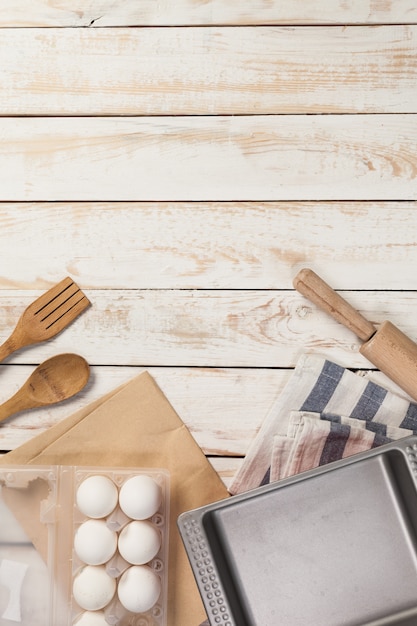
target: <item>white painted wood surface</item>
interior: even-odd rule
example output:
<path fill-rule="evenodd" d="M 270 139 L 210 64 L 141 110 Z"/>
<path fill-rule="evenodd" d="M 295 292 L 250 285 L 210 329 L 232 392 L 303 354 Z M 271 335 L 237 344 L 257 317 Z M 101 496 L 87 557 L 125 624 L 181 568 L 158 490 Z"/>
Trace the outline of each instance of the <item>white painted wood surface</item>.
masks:
<path fill-rule="evenodd" d="M 0 185 L 3 200 L 74 200 L 131 200 L 157 201 L 204 200 L 409 200 L 417 198 L 417 114 L 355 115 L 319 115 L 139 117 L 0 118 Z"/>
<path fill-rule="evenodd" d="M 118 2 L 111 0 L 61 0 L 52 2 L 48 0 L 2 0 L 2 9 L 0 13 L 0 24 L 4 26 L 61 26 L 84 27 L 156 25 L 252 24 L 268 24 L 273 23 L 305 24 L 388 23 L 416 23 L 417 8 L 413 0 L 385 0 L 378 2 L 371 0 L 288 0 L 240 0 L 240 2 L 219 0 L 206 0 L 202 2 L 194 0 L 139 0 L 125 0 Z"/>
<path fill-rule="evenodd" d="M 15 416 L 0 426 L 0 450 L 15 447 L 145 369 L 151 372 L 227 485 L 271 406 L 288 380 L 299 356 L 305 351 L 320 353 L 354 369 L 372 367 L 358 353 L 358 340 L 292 290 L 292 278 L 301 266 L 311 266 L 375 324 L 387 318 L 416 340 L 417 282 L 417 6 L 410 0 L 381 2 L 305 0 L 261 2 L 132 1 L 4 0 L 0 12 L 0 337 L 6 338 L 24 307 L 36 296 L 69 273 L 88 294 L 94 305 L 68 329 L 49 343 L 20 351 L 0 366 L 0 402 L 16 391 L 38 362 L 61 350 L 78 351 L 91 362 L 93 375 L 89 386 L 77 397 L 60 406 Z"/>
<path fill-rule="evenodd" d="M 291 370 L 247 368 L 243 370 L 231 368 L 193 368 L 146 367 L 170 401 L 174 408 L 186 422 L 193 435 L 207 454 L 214 456 L 220 455 L 231 458 L 244 455 L 277 394 L 282 390 Z M 43 430 L 55 424 L 71 412 L 75 399 L 50 407 L 28 411 L 7 419 L 0 431 L 0 450 L 6 450 L 28 440 L 33 434 L 33 430 Z M 126 366 L 118 367 L 93 365 L 89 384 L 78 396 L 77 405 L 81 407 L 98 398 L 142 372 L 145 368 L 138 366 Z M 32 365 L 8 366 L 0 366 L 1 388 L 0 403 L 16 392 L 33 370 Z"/>
<path fill-rule="evenodd" d="M 86 290 L 86 294 L 94 304 L 79 320 L 47 343 L 27 348 L 9 357 L 15 363 L 30 363 L 35 358 L 45 358 L 53 351 L 67 352 L 78 345 L 80 353 L 92 364 L 105 365 L 204 367 L 281 368 L 294 367 L 303 350 L 317 351 L 353 367 L 371 366 L 358 351 L 360 341 L 353 333 L 324 314 L 302 296 L 292 290 L 155 290 Z M 417 295 L 413 292 L 344 291 L 344 296 L 362 315 L 377 325 L 388 319 L 417 341 L 415 320 L 409 311 L 417 307 Z M 23 300 L 20 292 L 5 290 L 1 292 L 2 306 L 1 335 L 8 336 L 12 330 Z M 29 305 L 41 292 L 27 291 L 24 298 Z"/>
<path fill-rule="evenodd" d="M 417 214 L 415 201 L 403 202 L 194 202 L 32 203 L 0 203 L 0 289 L 47 289 L 68 273 L 82 281 L 83 287 L 90 289 L 291 289 L 295 272 L 306 264 L 313 267 L 337 289 L 417 289 Z M 16 248 L 20 252 L 16 261 Z"/>
<path fill-rule="evenodd" d="M 368 27 L 260 27 L 175 28 L 79 29 L 5 29 L 0 40 L 0 85 L 0 113 L 8 115 L 155 115 L 317 113 L 413 113 L 417 99 L 417 26 L 397 26 Z"/>

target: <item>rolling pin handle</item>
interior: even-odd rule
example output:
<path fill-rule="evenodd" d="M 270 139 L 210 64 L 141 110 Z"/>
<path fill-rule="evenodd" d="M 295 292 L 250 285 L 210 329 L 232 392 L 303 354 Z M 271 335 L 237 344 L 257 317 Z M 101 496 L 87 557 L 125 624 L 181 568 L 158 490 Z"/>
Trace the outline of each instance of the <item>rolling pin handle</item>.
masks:
<path fill-rule="evenodd" d="M 293 283 L 295 289 L 338 321 L 351 330 L 363 341 L 367 341 L 375 334 L 376 329 L 372 323 L 365 318 L 318 276 L 315 272 L 308 268 L 302 268 L 295 277 Z"/>

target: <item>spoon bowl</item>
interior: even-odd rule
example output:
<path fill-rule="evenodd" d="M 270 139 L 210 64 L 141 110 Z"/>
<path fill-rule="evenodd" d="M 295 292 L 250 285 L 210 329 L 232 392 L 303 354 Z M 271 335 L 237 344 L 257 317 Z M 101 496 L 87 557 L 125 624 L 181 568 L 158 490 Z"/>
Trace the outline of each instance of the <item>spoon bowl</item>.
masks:
<path fill-rule="evenodd" d="M 83 389 L 88 382 L 90 371 L 87 361 L 79 355 L 71 353 L 63 353 L 50 358 L 38 365 L 20 389 L 8 400 L 0 406 L 0 421 L 14 414 L 24 410 L 58 403 L 73 396 Z"/>

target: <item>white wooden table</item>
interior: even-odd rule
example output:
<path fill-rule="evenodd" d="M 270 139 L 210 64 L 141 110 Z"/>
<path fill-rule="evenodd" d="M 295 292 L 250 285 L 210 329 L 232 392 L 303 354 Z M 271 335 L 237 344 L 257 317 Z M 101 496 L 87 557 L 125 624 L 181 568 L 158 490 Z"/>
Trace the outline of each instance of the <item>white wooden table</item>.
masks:
<path fill-rule="evenodd" d="M 282 389 L 302 352 L 315 351 L 354 369 L 371 367 L 358 353 L 358 340 L 292 290 L 292 279 L 300 267 L 311 266 L 375 324 L 387 318 L 417 340 L 417 6 L 414 0 L 377 1 L 275 0 L 270 1 L 115 0 L 2 0 L 0 15 L 0 337 L 7 338 L 24 307 L 53 284 L 69 274 L 87 294 L 94 305 L 68 329 L 49 343 L 22 350 L 0 365 L 0 402 L 14 393 L 36 364 L 58 352 L 76 351 L 92 364 L 92 380 L 82 394 L 60 406 L 28 412 L 7 420 L 0 428 L 0 450 L 10 450 L 143 370 L 149 370 L 228 485 L 271 405 Z"/>

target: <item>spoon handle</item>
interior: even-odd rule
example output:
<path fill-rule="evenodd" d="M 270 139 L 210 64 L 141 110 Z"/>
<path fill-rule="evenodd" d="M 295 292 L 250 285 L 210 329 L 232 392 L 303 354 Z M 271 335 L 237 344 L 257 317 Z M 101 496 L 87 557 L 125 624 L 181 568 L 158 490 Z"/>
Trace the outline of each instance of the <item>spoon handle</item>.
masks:
<path fill-rule="evenodd" d="M 29 403 L 25 402 L 20 389 L 17 393 L 7 400 L 7 401 L 0 405 L 0 422 L 6 419 L 12 415 L 21 411 L 28 408 L 34 408 L 39 405 L 33 402 Z"/>

